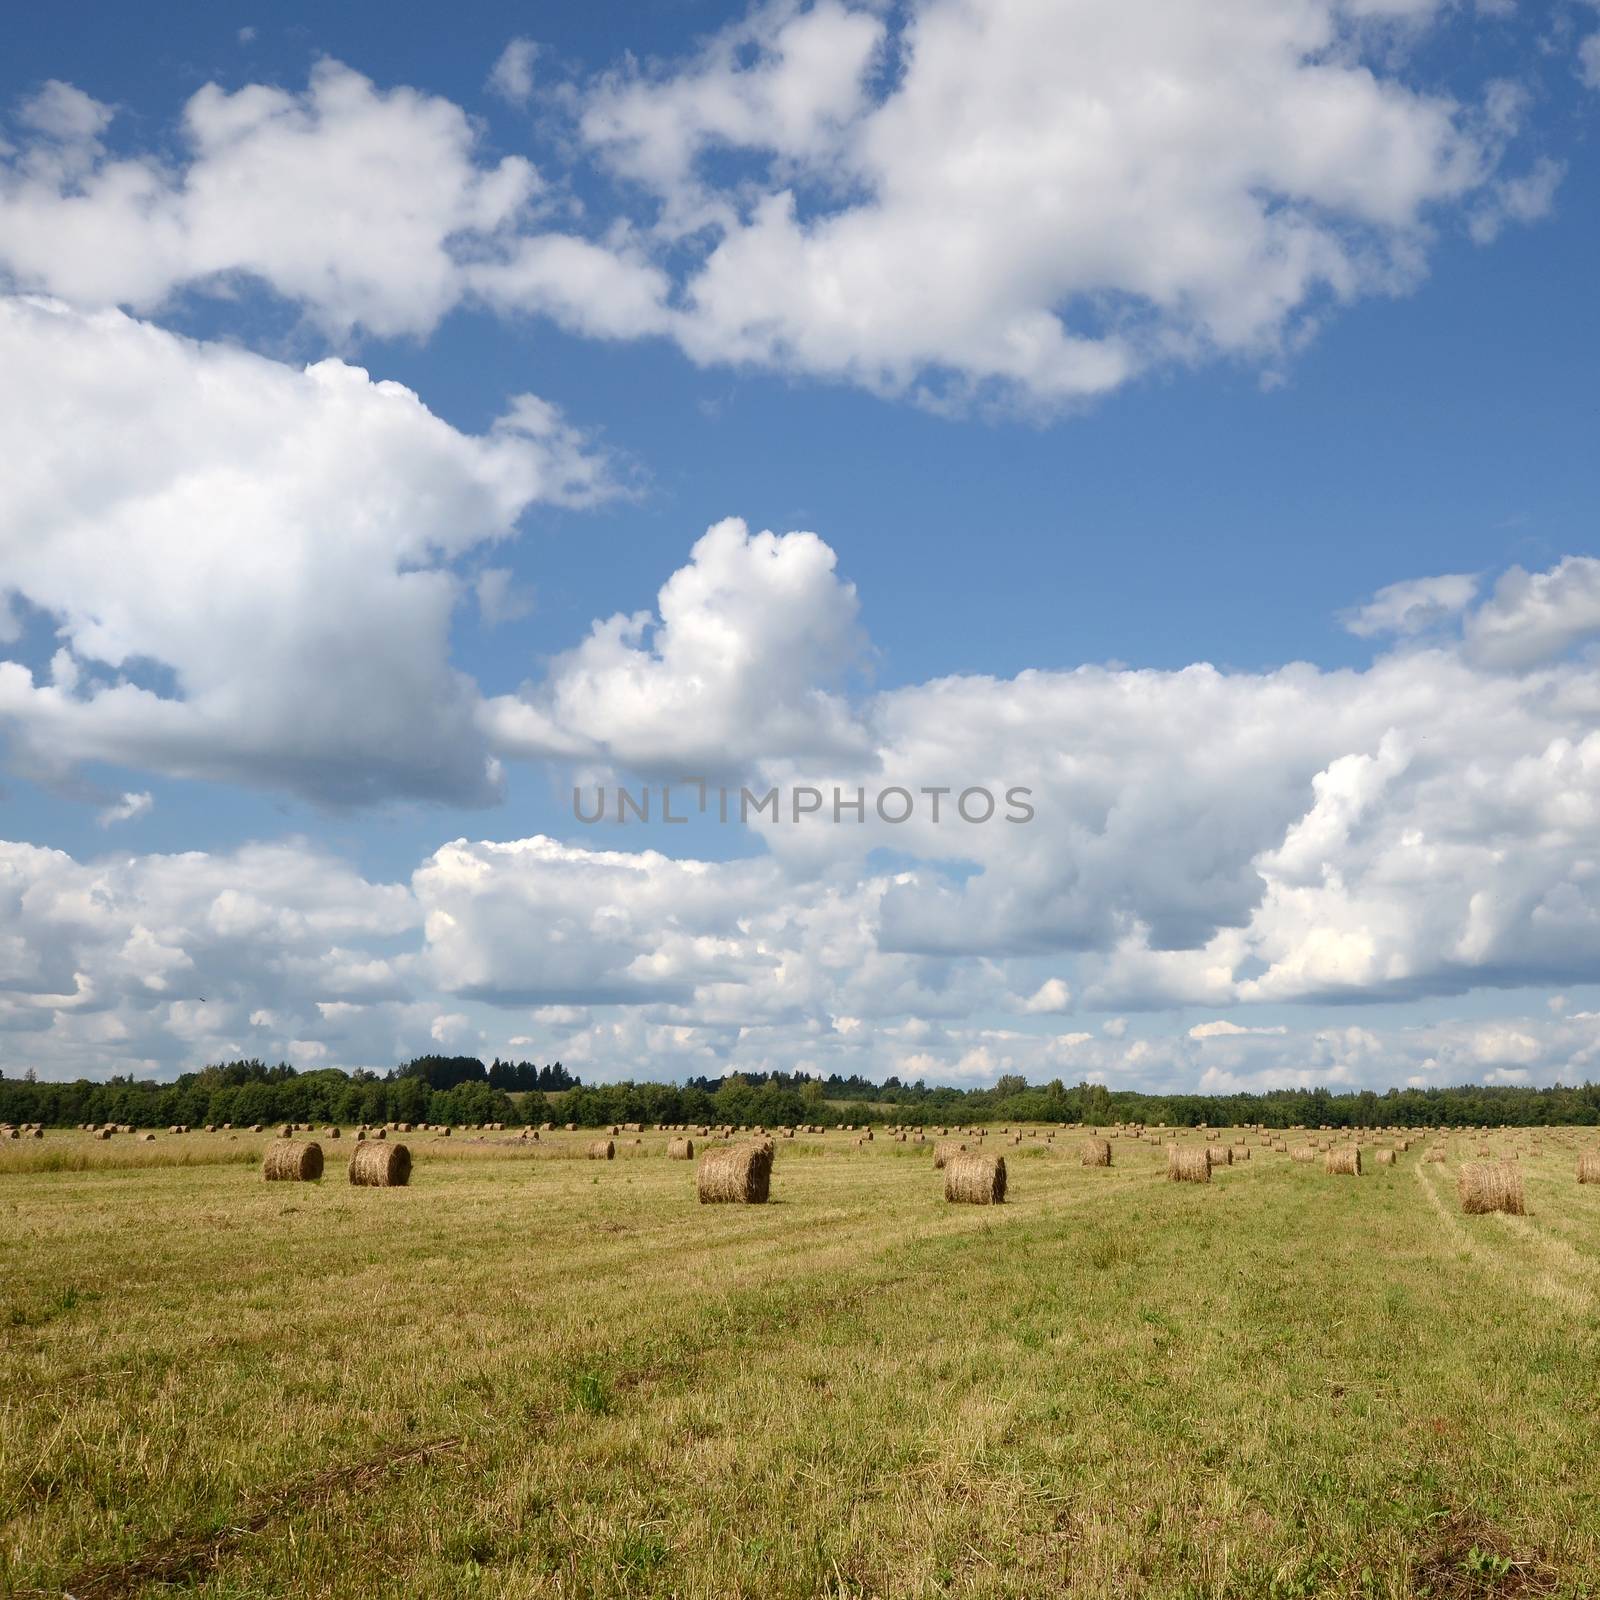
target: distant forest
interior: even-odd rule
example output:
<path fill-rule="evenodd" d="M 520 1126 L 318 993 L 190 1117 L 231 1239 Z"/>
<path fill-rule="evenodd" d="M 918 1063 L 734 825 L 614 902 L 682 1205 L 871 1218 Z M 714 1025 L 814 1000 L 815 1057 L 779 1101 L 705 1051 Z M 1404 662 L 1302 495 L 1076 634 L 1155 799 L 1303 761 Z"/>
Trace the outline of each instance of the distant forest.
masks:
<path fill-rule="evenodd" d="M 1174 1126 L 1264 1124 L 1270 1127 L 1309 1126 L 1600 1124 L 1600 1085 L 1544 1088 L 1476 1086 L 1334 1093 L 1322 1088 L 1224 1095 L 1150 1095 L 1091 1084 L 1029 1086 L 1021 1076 L 1003 1076 L 993 1088 L 968 1090 L 833 1076 L 823 1079 L 787 1074 L 692 1079 L 681 1085 L 643 1081 L 587 1086 L 561 1066 L 424 1055 L 386 1072 L 297 1069 L 253 1060 L 209 1066 L 166 1083 L 117 1076 L 107 1081 L 42 1082 L 0 1073 L 0 1122 L 59 1126 L 111 1122 L 150 1128 L 174 1124 L 305 1122 L 346 1125 L 400 1120 L 443 1124 L 573 1122 L 585 1127 L 624 1122 L 733 1122 L 781 1126 L 825 1121 L 951 1123 L 1022 1121 L 1105 1124 L 1120 1121 Z"/>

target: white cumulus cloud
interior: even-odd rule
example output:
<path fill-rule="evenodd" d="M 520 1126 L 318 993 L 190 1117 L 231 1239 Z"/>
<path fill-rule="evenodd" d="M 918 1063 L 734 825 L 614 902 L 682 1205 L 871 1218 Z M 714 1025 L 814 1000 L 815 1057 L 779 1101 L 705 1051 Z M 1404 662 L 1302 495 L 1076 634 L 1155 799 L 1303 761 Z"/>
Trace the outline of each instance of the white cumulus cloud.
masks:
<path fill-rule="evenodd" d="M 891 19 L 875 6 L 761 4 L 683 62 L 607 75 L 590 93 L 581 128 L 600 157 L 655 197 L 660 235 L 709 243 L 683 277 L 684 311 L 673 332 L 697 361 L 751 363 L 837 378 L 946 405 L 991 392 L 1047 408 L 1105 393 L 1153 366 L 1233 355 L 1273 364 L 1340 303 L 1410 289 L 1424 273 L 1433 215 L 1483 194 L 1480 229 L 1542 215 L 1559 174 L 1550 166 L 1488 191 L 1526 102 L 1513 84 L 1485 84 L 1477 108 L 1413 80 L 1372 20 L 1399 17 L 1424 30 L 1440 8 L 1430 1 L 1350 7 L 1327 0 L 1228 0 L 1199 8 L 1180 0 L 928 0 Z M 733 180 L 720 177 L 728 151 L 745 158 Z"/>
<path fill-rule="evenodd" d="M 215 778 L 289 790 L 335 805 L 403 794 L 481 802 L 497 793 L 491 754 L 474 726 L 476 690 L 449 660 L 449 626 L 459 587 L 450 560 L 514 532 L 521 512 L 537 502 L 586 504 L 607 491 L 606 466 L 545 402 L 523 395 L 484 436 L 461 434 L 430 413 L 412 392 L 333 359 L 299 370 L 230 347 L 187 341 L 116 312 L 85 314 L 51 302 L 0 296 L 0 428 L 10 466 L 0 478 L 0 590 L 20 594 L 52 620 L 61 644 L 48 677 L 0 659 L 0 718 L 20 765 L 49 778 L 96 759 L 178 776 Z"/>

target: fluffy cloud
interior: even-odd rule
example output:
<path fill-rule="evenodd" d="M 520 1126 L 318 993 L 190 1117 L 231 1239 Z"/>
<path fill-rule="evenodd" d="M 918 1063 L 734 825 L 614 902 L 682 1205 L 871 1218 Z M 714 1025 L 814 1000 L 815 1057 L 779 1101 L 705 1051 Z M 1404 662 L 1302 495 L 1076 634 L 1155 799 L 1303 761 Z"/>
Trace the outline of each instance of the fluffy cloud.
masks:
<path fill-rule="evenodd" d="M 897 826 L 879 817 L 751 823 L 767 855 L 741 872 L 619 855 L 560 862 L 531 851 L 484 866 L 443 854 L 418 881 L 442 931 L 429 945 L 443 988 L 495 1002 L 672 1004 L 683 1017 L 797 1003 L 770 970 L 803 971 L 819 1014 L 826 983 L 739 928 L 735 908 L 766 903 L 794 913 L 786 883 L 827 885 L 805 916 L 844 919 L 858 972 L 928 1016 L 949 1013 L 982 963 L 1072 956 L 1062 995 L 1002 985 L 993 1003 L 1039 1016 L 1081 999 L 1107 1009 L 1416 997 L 1490 986 L 1579 983 L 1600 964 L 1600 697 L 1575 648 L 1600 628 L 1600 562 L 1573 556 L 1546 573 L 1510 572 L 1475 606 L 1462 576 L 1392 586 L 1358 614 L 1357 627 L 1406 633 L 1453 615 L 1460 631 L 1333 673 L 1300 662 L 1270 672 L 1079 670 L 937 680 L 851 701 L 838 675 L 861 652 L 855 592 L 815 534 L 753 534 L 735 519 L 712 527 L 661 591 L 658 613 L 608 619 L 519 694 L 483 701 L 449 661 L 446 630 L 460 587 L 449 558 L 504 532 L 530 499 L 590 494 L 593 467 L 544 408 L 526 400 L 486 439 L 450 431 L 406 392 L 332 362 L 299 374 L 252 357 L 187 344 L 124 319 L 11 302 L 5 309 L 35 399 L 7 422 L 23 466 L 1 489 L 0 581 L 55 617 L 63 642 L 46 675 L 0 664 L 0 708 L 23 760 L 46 773 L 85 759 L 286 787 L 335 803 L 407 794 L 474 800 L 493 793 L 493 756 L 573 761 L 598 772 L 881 792 L 890 785 L 946 797 Z M 954 799 L 965 789 L 1030 791 L 1033 822 L 963 822 Z M 509 928 L 545 906 L 562 935 L 525 960 Z M 116 441 L 89 478 L 71 471 L 75 421 Z M 712 892 L 719 910 L 703 927 L 673 917 L 672 906 Z M 875 1016 L 880 1002 L 828 993 L 829 1015 Z M 466 921 L 451 904 L 482 876 L 493 890 Z M 879 848 L 918 865 L 891 876 L 868 870 Z M 620 923 L 584 920 L 620 900 L 638 901 Z M 505 896 L 507 929 L 470 934 Z M 789 924 L 771 948 L 809 948 Z"/>
<path fill-rule="evenodd" d="M 668 205 L 663 226 L 681 235 L 713 222 L 726 225 L 737 219 L 730 201 L 698 184 L 696 165 L 708 151 L 739 149 L 767 151 L 796 173 L 841 159 L 848 130 L 871 105 L 864 80 L 886 37 L 880 17 L 830 0 L 821 0 L 807 11 L 793 3 L 765 4 L 710 39 L 686 66 L 650 79 L 631 72 L 609 74 L 592 90 L 582 115 L 582 134 L 619 173 L 656 191 Z"/>
<path fill-rule="evenodd" d="M 589 338 L 671 337 L 698 363 L 750 364 L 847 381 L 944 408 L 988 398 L 1045 410 L 1096 397 L 1157 366 L 1239 357 L 1275 369 L 1340 303 L 1409 290 L 1423 275 L 1437 220 L 1455 215 L 1480 240 L 1549 212 L 1562 168 L 1547 158 L 1516 174 L 1502 170 L 1530 99 L 1503 79 L 1484 84 L 1474 105 L 1428 89 L 1381 22 L 1428 28 L 1436 0 L 1349 5 L 1337 0 L 1233 0 L 1198 8 L 1178 0 L 925 0 L 901 14 L 835 0 L 771 0 L 675 63 L 628 67 L 546 96 L 540 111 L 578 119 L 543 171 L 518 154 L 490 163 L 463 108 L 410 87 L 381 88 L 339 62 L 319 63 L 305 89 L 203 86 L 183 109 L 179 160 L 116 148 L 114 112 L 72 85 L 51 81 L 17 110 L 17 139 L 0 145 L 0 274 L 76 303 L 154 311 L 181 290 L 229 294 L 241 279 L 266 286 L 335 337 L 429 333 L 458 304 L 548 318 Z M 491 71 L 488 91 L 520 107 L 537 101 L 532 41 L 513 39 Z"/>
<path fill-rule="evenodd" d="M 702 775 L 740 772 L 761 756 L 805 761 L 866 754 L 868 746 L 845 701 L 830 689 L 861 654 L 855 588 L 836 577 L 834 552 L 813 533 L 750 534 L 744 522 L 730 518 L 710 528 L 659 593 L 658 614 L 619 615 L 597 624 L 581 646 L 556 658 L 544 682 L 486 704 L 483 723 L 502 752 L 527 757 L 562 755 L 647 771 Z"/>
<path fill-rule="evenodd" d="M 153 796 L 148 792 L 130 792 L 123 793 L 119 800 L 101 810 L 96 819 L 99 827 L 109 827 L 122 822 L 134 820 L 149 813 L 153 808 Z"/>
<path fill-rule="evenodd" d="M 514 106 L 524 106 L 533 95 L 533 64 L 539 50 L 535 41 L 522 37 L 517 37 L 508 42 L 491 71 L 487 84 L 490 91 Z"/>
<path fill-rule="evenodd" d="M 786 1069 L 987 1084 L 1004 1071 L 1155 1089 L 1510 1081 L 1550 1082 L 1591 1076 L 1600 1050 L 1600 1015 L 1590 1011 L 1432 1021 L 1407 1027 L 1249 1025 L 1226 1019 L 1131 1028 L 1113 1017 L 1096 1033 L 1052 1021 L 1060 992 L 1013 1027 L 984 1026 L 977 1016 L 1009 1005 L 1018 985 L 1003 963 L 894 955 L 876 937 L 886 880 L 792 880 L 770 859 L 721 863 L 674 860 L 649 851 L 590 851 L 536 838 L 502 843 L 455 841 L 420 864 L 409 885 L 376 883 L 296 840 L 222 855 L 116 856 L 85 862 L 27 845 L 0 845 L 0 1028 L 9 1061 L 34 1065 L 45 1075 L 174 1070 L 240 1055 L 286 1056 L 302 1065 L 386 1066 L 429 1047 L 559 1058 L 591 1079 Z"/>
<path fill-rule="evenodd" d="M 1600 561 L 1592 557 L 1568 557 L 1547 573 L 1530 574 L 1515 566 L 1500 579 L 1490 600 L 1470 616 L 1466 630 L 1467 648 L 1475 659 L 1491 666 L 1517 669 L 1552 660 L 1579 644 L 1600 637 Z"/>
<path fill-rule="evenodd" d="M 1071 1009 L 1071 994 L 1069 986 L 1060 978 L 1049 978 L 1021 1005 L 1023 1012 L 1034 1015 L 1064 1013 Z"/>
<path fill-rule="evenodd" d="M 449 661 L 449 626 L 459 584 L 448 563 L 476 546 L 511 534 L 522 511 L 539 501 L 582 505 L 606 491 L 604 465 L 546 403 L 523 395 L 484 437 L 465 436 L 430 414 L 412 392 L 332 359 L 299 371 L 225 346 L 192 343 L 112 311 L 85 315 L 55 303 L 0 297 L 0 428 L 10 465 L 0 484 L 0 585 L 51 616 L 61 644 L 48 673 L 0 660 L 0 728 L 10 731 L 15 761 L 50 778 L 85 760 L 288 789 L 334 805 L 404 795 L 482 802 L 497 792 L 493 761 L 474 725 L 476 691 Z"/>
<path fill-rule="evenodd" d="M 978 961 L 958 972 L 944 959 L 883 952 L 876 938 L 879 905 L 892 880 L 881 877 L 793 878 L 770 856 L 725 862 L 674 859 L 654 851 L 592 850 L 540 837 L 502 843 L 456 841 L 438 851 L 414 873 L 413 888 L 425 916 L 428 976 L 448 993 L 505 1006 L 642 1006 L 672 1025 L 734 1034 L 748 1026 L 782 1020 L 837 1032 L 833 1019 L 885 1019 L 909 1014 L 952 1017 L 1004 991 L 1000 976 Z"/>
<path fill-rule="evenodd" d="M 1246 1027 L 1224 1019 L 1218 1019 L 1193 1026 L 1188 1031 L 1188 1038 L 1195 1040 L 1205 1040 L 1219 1038 L 1234 1038 L 1253 1035 L 1282 1036 L 1289 1030 L 1284 1026 L 1263 1027 Z"/>
<path fill-rule="evenodd" d="M 1347 7 L 1330 0 L 1239 0 L 1198 8 L 1173 0 L 998 0 L 924 0 L 891 32 L 874 7 L 763 5 L 681 65 L 605 79 L 589 100 L 582 130 L 603 159 L 657 196 L 661 234 L 707 236 L 711 249 L 685 279 L 686 308 L 675 334 L 697 360 L 771 364 L 946 403 L 992 389 L 1047 407 L 1103 393 L 1155 364 L 1229 354 L 1272 363 L 1312 329 L 1330 304 L 1408 289 L 1424 270 L 1430 215 L 1486 190 L 1525 101 L 1510 85 L 1488 85 L 1480 111 L 1408 83 L 1372 22 L 1397 16 L 1423 28 L 1437 8 L 1428 2 Z M 1546 210 L 1558 173 L 1552 168 L 1488 193 L 1478 210 L 1483 234 Z M 887 92 L 864 90 L 882 59 Z"/>
<path fill-rule="evenodd" d="M 1492 243 L 1508 224 L 1530 224 L 1551 215 L 1556 193 L 1565 175 L 1565 163 L 1543 156 L 1526 172 L 1492 182 L 1469 219 L 1469 230 L 1474 240 L 1482 245 Z"/>
<path fill-rule="evenodd" d="M 1226 1006 L 1257 1001 L 1399 998 L 1488 986 L 1574 981 L 1600 961 L 1600 705 L 1589 669 L 1568 654 L 1595 624 L 1593 561 L 1573 557 L 1545 574 L 1510 573 L 1474 608 L 1471 578 L 1394 585 L 1360 613 L 1359 627 L 1406 632 L 1454 616 L 1460 633 L 1379 657 L 1365 670 L 1322 671 L 1303 662 L 1263 673 L 1223 673 L 1204 663 L 1170 672 L 1101 668 L 943 679 L 850 702 L 819 690 L 814 678 L 854 619 L 855 597 L 812 536 L 751 539 L 740 524 L 721 524 L 663 590 L 661 618 L 612 619 L 522 697 L 485 708 L 499 749 L 605 761 L 646 774 L 753 767 L 765 781 L 852 794 L 895 786 L 945 797 L 942 821 L 925 802 L 899 826 L 876 815 L 750 823 L 791 877 L 863 872 L 872 851 L 886 847 L 922 866 L 883 883 L 874 914 L 878 949 L 929 958 L 1007 959 L 1077 952 L 1080 993 L 1095 1007 Z M 954 799 L 966 788 L 1030 790 L 1033 822 L 962 822 Z"/>
<path fill-rule="evenodd" d="M 112 153 L 105 142 L 113 112 L 72 86 L 53 82 L 21 107 L 25 137 L 13 148 L 0 143 L 0 267 L 18 288 L 42 290 L 76 303 L 154 310 L 182 287 L 224 294 L 239 277 L 255 280 L 300 306 L 329 333 L 425 334 L 472 292 L 471 272 L 497 260 L 535 226 L 544 186 L 540 173 L 522 156 L 485 166 L 477 157 L 478 134 L 464 110 L 449 101 L 405 87 L 383 90 L 336 61 L 316 65 L 303 94 L 254 83 L 231 94 L 210 83 L 190 98 L 182 118 L 183 162 Z M 582 274 L 600 262 L 610 269 L 604 289 L 638 294 L 637 269 L 595 246 L 557 233 L 546 244 L 571 248 L 545 256 L 539 309 L 553 315 L 588 298 Z M 494 81 L 503 92 L 519 89 L 530 61 L 503 56 Z M 646 298 L 657 279 L 643 274 Z"/>
<path fill-rule="evenodd" d="M 420 914 L 405 886 L 370 884 L 342 863 L 296 841 L 252 846 L 227 854 L 116 856 L 80 863 L 62 852 L 0 842 L 0 1031 L 8 1064 L 23 1059 L 51 1075 L 166 1070 L 228 1055 L 283 1055 L 297 1039 L 353 1037 L 352 1016 L 402 1010 L 408 1002 L 405 958 L 386 954 L 397 938 L 414 937 Z M 330 1051 L 331 1059 L 363 1061 L 396 1048 L 393 1015 L 348 1051 Z"/>
<path fill-rule="evenodd" d="M 896 831 L 898 848 L 926 859 L 978 864 L 955 883 L 925 874 L 885 896 L 883 940 L 890 949 L 994 954 L 1081 950 L 1080 989 L 1090 1004 L 1119 1007 L 1407 996 L 1487 985 L 1574 981 L 1600 959 L 1600 708 L 1590 672 L 1561 664 L 1515 675 L 1475 667 L 1455 648 L 1382 657 L 1367 670 L 1327 673 L 1305 666 L 1230 676 L 1200 666 L 1172 674 L 1085 669 L 1008 680 L 953 680 L 883 696 L 870 708 L 880 770 L 904 784 L 1029 783 L 1038 821 L 1022 827 L 909 824 Z M 847 842 L 868 848 L 888 841 L 871 822 Z"/>
<path fill-rule="evenodd" d="M 1366 603 L 1345 615 L 1344 624 L 1356 636 L 1415 635 L 1454 620 L 1474 599 L 1478 590 L 1478 578 L 1470 574 L 1449 574 L 1403 581 L 1384 587 Z"/>

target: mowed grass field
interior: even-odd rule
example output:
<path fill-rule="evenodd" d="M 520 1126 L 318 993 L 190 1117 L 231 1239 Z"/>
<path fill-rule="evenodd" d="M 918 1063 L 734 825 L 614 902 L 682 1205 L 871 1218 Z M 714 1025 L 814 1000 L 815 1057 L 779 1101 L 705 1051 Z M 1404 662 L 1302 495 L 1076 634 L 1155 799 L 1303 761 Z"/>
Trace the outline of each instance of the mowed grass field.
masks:
<path fill-rule="evenodd" d="M 216 1596 L 1429 1596 L 1600 1595 L 1600 1190 L 1574 1181 L 1584 1129 L 1525 1154 L 1527 1217 L 1458 1215 L 1454 1173 L 1477 1141 L 1452 1137 L 1447 1164 L 1421 1164 L 1422 1145 L 1353 1179 L 1261 1149 L 1207 1185 L 1168 1184 L 1159 1144 L 1119 1140 L 1111 1169 L 1081 1168 L 1074 1134 L 1009 1146 L 1009 1202 L 998 1209 L 946 1205 L 928 1144 L 855 1146 L 843 1133 L 781 1142 L 768 1206 L 699 1206 L 692 1165 L 665 1159 L 659 1132 L 604 1165 L 575 1158 L 587 1134 L 513 1147 L 510 1135 L 407 1138 L 417 1160 L 410 1188 L 356 1190 L 344 1181 L 350 1139 L 332 1145 L 321 1184 L 263 1183 L 260 1138 L 162 1134 L 153 1145 L 59 1133 L 0 1151 L 0 1594 L 93 1597 L 193 1593 Z"/>

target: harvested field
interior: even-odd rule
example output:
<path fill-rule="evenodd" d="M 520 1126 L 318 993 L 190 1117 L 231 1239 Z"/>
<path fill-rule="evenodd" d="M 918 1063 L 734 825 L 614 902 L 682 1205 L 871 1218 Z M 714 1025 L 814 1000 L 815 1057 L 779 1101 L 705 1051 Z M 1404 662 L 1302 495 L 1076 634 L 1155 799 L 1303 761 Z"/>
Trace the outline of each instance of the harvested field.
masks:
<path fill-rule="evenodd" d="M 265 1137 L 198 1130 L 151 1145 L 54 1130 L 0 1149 L 0 1328 L 0 1574 L 16 1595 L 336 1595 L 331 1574 L 365 1572 L 383 1597 L 773 1596 L 1016 1597 L 1496 1596 L 1593 1594 L 1600 1546 L 1586 1474 L 1600 1288 L 1600 1187 L 1573 1181 L 1579 1143 L 1521 1154 L 1526 1216 L 1461 1216 L 1454 1164 L 1423 1163 L 1420 1145 L 1358 1184 L 1266 1152 L 1212 1171 L 1199 1138 L 1200 1185 L 1167 1184 L 1162 1152 L 1086 1169 L 1074 1138 L 1004 1147 L 1011 1178 L 1004 1206 L 947 1205 L 925 1147 L 804 1137 L 778 1145 L 768 1205 L 699 1205 L 693 1166 L 663 1159 L 659 1138 L 599 1169 L 581 1158 L 592 1135 L 460 1129 L 450 1141 L 418 1140 L 410 1185 L 377 1195 L 343 1183 L 263 1184 Z M 343 1153 L 396 1148 L 346 1134 Z"/>

